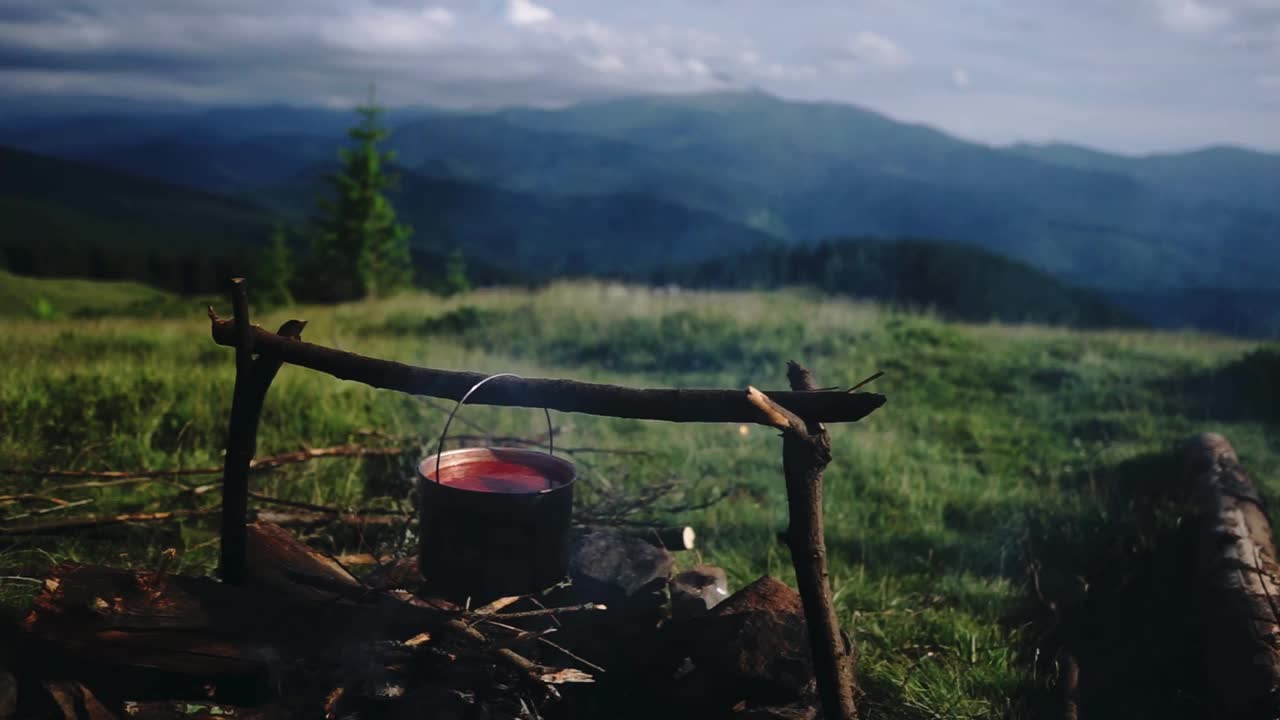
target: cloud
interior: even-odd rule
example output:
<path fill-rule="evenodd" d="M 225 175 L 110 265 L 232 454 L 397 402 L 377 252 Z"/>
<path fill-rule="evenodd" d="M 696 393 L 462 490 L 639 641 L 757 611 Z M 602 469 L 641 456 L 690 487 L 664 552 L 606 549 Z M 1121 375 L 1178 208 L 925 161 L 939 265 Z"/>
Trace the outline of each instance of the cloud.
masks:
<path fill-rule="evenodd" d="M 434 6 L 423 9 L 421 13 L 422 17 L 428 21 L 443 27 L 453 27 L 456 17 L 453 12 L 444 7 Z"/>
<path fill-rule="evenodd" d="M 882 68 L 894 69 L 904 67 L 911 64 L 913 58 L 894 41 L 882 35 L 868 31 L 862 31 L 849 40 L 845 48 L 848 53 L 859 62 Z"/>
<path fill-rule="evenodd" d="M 435 105 L 447 107 L 550 106 L 622 95 L 687 92 L 756 87 L 788 98 L 853 103 L 983 140 L 1002 141 L 1053 133 L 1119 150 L 1235 141 L 1280 150 L 1274 119 L 1280 107 L 1280 0 L 1079 0 L 1069 3 L 1036 0 L 805 2 L 802 9 L 758 0 L 486 0 L 0 0 L 0 107 L 21 112 L 44 101 L 47 107 L 75 107 L 75 96 L 109 96 L 157 102 L 347 104 L 360 100 L 372 80 L 387 105 Z"/>
<path fill-rule="evenodd" d="M 1232 21 L 1232 12 L 1222 7 L 1210 6 L 1202 0 L 1156 0 L 1156 7 L 1161 21 L 1168 27 L 1176 31 L 1191 32 L 1204 32 L 1219 29 Z"/>
<path fill-rule="evenodd" d="M 511 25 L 524 26 L 535 25 L 549 21 L 554 18 L 554 13 L 546 7 L 537 4 L 531 0 L 508 0 L 506 15 L 507 20 Z"/>

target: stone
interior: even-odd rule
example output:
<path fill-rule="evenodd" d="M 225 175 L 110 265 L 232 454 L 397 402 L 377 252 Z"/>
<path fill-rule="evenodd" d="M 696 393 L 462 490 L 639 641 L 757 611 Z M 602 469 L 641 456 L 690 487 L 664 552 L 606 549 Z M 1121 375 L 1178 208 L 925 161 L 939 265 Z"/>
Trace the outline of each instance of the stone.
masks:
<path fill-rule="evenodd" d="M 600 529 L 579 534 L 573 540 L 570 558 L 571 595 L 579 602 L 599 602 L 626 614 L 655 612 L 666 603 L 666 589 L 673 570 L 673 557 L 669 551 L 630 534 L 614 530 Z"/>
<path fill-rule="evenodd" d="M 670 588 L 673 619 L 683 619 L 701 617 L 715 607 L 729 596 L 727 575 L 723 569 L 712 565 L 700 565 L 677 574 L 671 579 Z"/>
<path fill-rule="evenodd" d="M 766 576 L 750 584 L 720 604 L 703 618 L 685 623 L 687 639 L 685 648 L 694 668 L 683 681 L 691 695 L 699 695 L 720 708 L 732 708 L 735 703 L 745 701 L 746 707 L 806 704 L 813 698 L 816 688 L 801 601 L 798 593 L 776 579 Z"/>

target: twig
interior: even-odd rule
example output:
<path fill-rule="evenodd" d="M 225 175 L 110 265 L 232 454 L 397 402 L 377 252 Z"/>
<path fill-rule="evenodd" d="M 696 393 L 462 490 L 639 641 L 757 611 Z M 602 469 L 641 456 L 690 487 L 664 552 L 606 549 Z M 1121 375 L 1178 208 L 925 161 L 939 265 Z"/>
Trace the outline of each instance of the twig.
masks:
<path fill-rule="evenodd" d="M 586 603 L 579 605 L 567 606 L 509 613 L 501 613 L 492 615 L 492 619 L 506 620 L 531 618 L 558 615 L 575 612 L 608 610 L 606 605 L 597 603 Z M 481 615 L 476 621 L 482 621 L 489 618 Z"/>
<path fill-rule="evenodd" d="M 881 377 L 885 374 L 884 371 L 878 371 L 867 378 L 854 385 L 845 392 L 852 393 L 870 383 Z"/>
<path fill-rule="evenodd" d="M 10 516 L 3 519 L 4 523 L 19 519 L 35 516 L 41 516 L 89 504 L 95 501 L 91 498 L 87 498 L 76 501 L 67 502 L 51 507 L 34 510 Z"/>
<path fill-rule="evenodd" d="M 572 652 L 560 645 L 548 639 L 542 634 L 538 634 L 533 639 L 546 645 L 585 666 L 602 674 L 607 674 L 607 670 L 599 665 L 592 662 Z M 484 622 L 510 631 L 523 632 L 517 627 L 498 622 L 494 619 L 490 618 L 486 618 Z M 545 632 L 554 632 L 554 627 Z"/>
<path fill-rule="evenodd" d="M 284 499 L 251 491 L 249 497 L 262 502 L 311 511 L 339 515 L 343 514 L 354 515 L 406 515 L 405 511 L 376 508 L 345 510 L 334 507 Z"/>
<path fill-rule="evenodd" d="M 223 471 L 223 467 L 206 467 L 141 470 L 127 470 L 93 471 L 41 468 L 0 468 L 0 475 L 13 475 L 55 478 L 91 478 L 115 481 L 142 481 L 171 477 L 220 475 Z M 319 458 L 385 456 L 401 455 L 405 450 L 400 447 L 371 448 L 354 444 L 347 444 L 331 447 L 311 448 L 254 459 L 250 464 L 251 471 L 265 471 L 288 464 L 297 463 Z M 129 482 L 59 484 L 59 489 L 102 487 L 129 484 Z"/>
<path fill-rule="evenodd" d="M 94 489 L 152 483 L 157 484 L 170 485 L 184 491 L 191 489 L 191 486 L 176 480 L 168 480 L 162 477 L 152 476 L 145 477 L 130 477 L 111 480 L 96 480 L 77 483 L 60 484 L 56 487 L 60 491 L 80 489 Z"/>
<path fill-rule="evenodd" d="M 67 505 L 68 501 L 55 497 L 42 495 L 33 493 L 19 493 L 8 495 L 0 495 L 0 502 L 10 503 L 25 500 L 32 500 L 46 502 L 56 505 Z"/>
<path fill-rule="evenodd" d="M 147 512 L 129 513 L 103 517 L 97 516 L 85 516 L 44 523 L 32 523 L 9 527 L 0 527 L 0 536 L 8 536 L 52 533 L 93 528 L 126 523 L 153 523 L 164 522 L 186 518 L 215 514 L 220 510 L 216 507 L 208 508 L 162 512 Z"/>

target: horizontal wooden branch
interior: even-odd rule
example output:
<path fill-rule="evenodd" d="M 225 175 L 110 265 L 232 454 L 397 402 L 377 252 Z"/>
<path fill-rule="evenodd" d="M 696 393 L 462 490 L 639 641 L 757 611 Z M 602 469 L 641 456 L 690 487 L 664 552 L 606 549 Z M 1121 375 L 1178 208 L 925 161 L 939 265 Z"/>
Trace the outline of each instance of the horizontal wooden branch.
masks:
<path fill-rule="evenodd" d="M 682 422 L 720 422 L 774 424 L 741 390 L 685 389 L 640 389 L 556 379 L 497 378 L 477 390 L 468 401 L 475 404 L 537 408 L 614 417 Z M 486 374 L 429 369 L 355 354 L 280 336 L 254 325 L 252 332 L 253 352 L 268 353 L 285 362 L 376 387 L 418 395 L 457 400 L 484 378 Z M 872 393 L 769 391 L 768 398 L 793 413 L 810 421 L 833 423 L 859 421 L 884 404 L 884 396 Z M 235 322 L 212 319 L 212 337 L 217 344 L 234 347 L 237 341 Z"/>

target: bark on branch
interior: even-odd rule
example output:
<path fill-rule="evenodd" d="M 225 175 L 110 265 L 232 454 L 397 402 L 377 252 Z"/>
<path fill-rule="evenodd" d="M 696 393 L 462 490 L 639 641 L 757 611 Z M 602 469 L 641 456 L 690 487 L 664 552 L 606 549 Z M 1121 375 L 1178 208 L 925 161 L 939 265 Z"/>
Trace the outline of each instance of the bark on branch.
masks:
<path fill-rule="evenodd" d="M 567 380 L 498 378 L 484 385 L 470 398 L 468 403 L 548 409 L 615 417 L 683 422 L 762 423 L 760 409 L 741 390 L 671 389 L 637 389 Z M 253 325 L 250 335 L 253 351 L 285 362 L 376 387 L 420 395 L 457 400 L 487 375 L 430 369 L 355 354 L 280 336 Z M 793 392 L 769 392 L 772 401 L 802 417 L 825 422 L 853 422 L 863 418 L 882 405 L 886 399 L 880 394 L 811 391 Z M 212 338 L 220 345 L 237 346 L 236 322 L 212 318 Z"/>
<path fill-rule="evenodd" d="M 1192 438 L 1184 447 L 1183 464 L 1197 498 L 1201 523 L 1198 569 L 1207 657 L 1205 663 L 1222 701 L 1221 716 L 1235 718 L 1280 718 L 1280 572 L 1270 523 L 1255 484 L 1244 471 L 1233 448 L 1223 436 L 1211 433 Z"/>
<path fill-rule="evenodd" d="M 846 720 L 857 717 L 854 702 L 855 682 L 852 655 L 840 631 L 829 581 L 823 517 L 823 471 L 831 459 L 829 437 L 823 423 L 811 419 L 806 422 L 773 403 L 763 393 L 749 393 L 753 403 L 772 419 L 770 423 L 783 430 L 784 465 L 789 511 L 788 541 L 806 619 L 818 689 L 825 717 Z M 807 391 L 815 386 L 811 373 L 797 363 L 789 362 L 788 375 L 794 391 Z"/>

